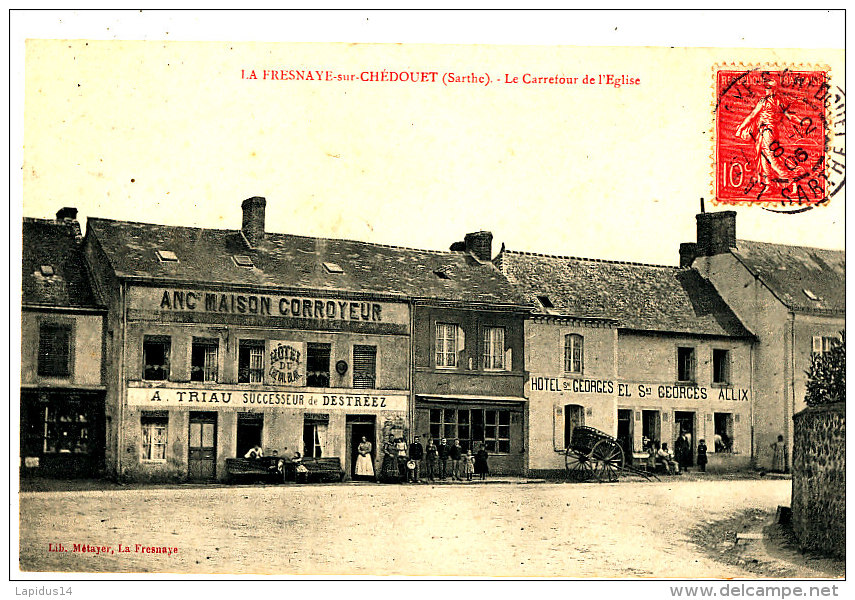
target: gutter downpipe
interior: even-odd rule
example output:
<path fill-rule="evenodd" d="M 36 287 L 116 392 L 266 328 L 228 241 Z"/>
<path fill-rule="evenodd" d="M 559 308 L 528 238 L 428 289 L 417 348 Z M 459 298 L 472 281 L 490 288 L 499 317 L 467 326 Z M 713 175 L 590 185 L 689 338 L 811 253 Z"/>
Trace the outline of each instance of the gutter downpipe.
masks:
<path fill-rule="evenodd" d="M 791 311 L 789 314 L 790 326 L 790 374 L 789 378 L 791 406 L 789 408 L 789 414 L 785 414 L 785 434 L 786 447 L 785 458 L 785 469 L 789 469 L 791 463 L 789 453 L 792 447 L 791 427 L 795 427 L 792 422 L 795 414 L 796 399 L 795 394 L 795 313 Z"/>
<path fill-rule="evenodd" d="M 120 358 L 118 368 L 116 392 L 117 396 L 118 412 L 117 434 L 116 436 L 117 444 L 116 455 L 117 477 L 117 481 L 124 481 L 124 476 L 122 464 L 124 441 L 124 423 L 126 395 L 124 382 L 125 360 L 126 355 L 127 333 L 126 286 L 126 282 L 122 281 L 120 288 L 120 301 L 121 317 L 120 321 L 121 337 Z"/>
<path fill-rule="evenodd" d="M 755 355 L 756 339 L 752 339 L 749 355 L 749 384 L 751 391 L 751 402 L 749 407 L 750 413 L 750 461 L 753 468 L 757 468 L 755 430 L 755 415 L 754 411 L 756 398 L 755 397 L 754 372 L 755 364 Z"/>
<path fill-rule="evenodd" d="M 412 298 L 408 300 L 409 310 L 409 350 L 408 381 L 409 395 L 408 420 L 410 425 L 409 430 L 409 443 L 412 443 L 415 432 L 415 399 L 414 378 L 415 362 L 414 349 L 415 345 L 414 338 L 415 335 L 414 330 L 415 312 L 416 304 Z"/>

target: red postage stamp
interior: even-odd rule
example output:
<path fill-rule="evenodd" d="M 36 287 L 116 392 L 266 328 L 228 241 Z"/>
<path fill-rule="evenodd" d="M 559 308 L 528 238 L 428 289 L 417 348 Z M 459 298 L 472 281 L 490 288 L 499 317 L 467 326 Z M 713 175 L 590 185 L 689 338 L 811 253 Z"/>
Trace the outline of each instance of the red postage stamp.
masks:
<path fill-rule="evenodd" d="M 774 203 L 780 206 L 800 207 L 821 204 L 827 200 L 829 187 L 825 172 L 827 136 L 826 102 L 829 72 L 822 70 L 806 70 L 716 69 L 715 74 L 716 98 L 714 131 L 715 139 L 715 198 L 719 203 L 736 204 Z"/>

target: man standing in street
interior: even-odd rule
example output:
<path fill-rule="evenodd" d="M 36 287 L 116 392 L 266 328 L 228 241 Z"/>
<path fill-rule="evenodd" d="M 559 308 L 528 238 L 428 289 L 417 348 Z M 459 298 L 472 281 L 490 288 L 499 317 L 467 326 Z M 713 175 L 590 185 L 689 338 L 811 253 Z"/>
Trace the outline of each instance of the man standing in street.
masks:
<path fill-rule="evenodd" d="M 415 463 L 415 468 L 410 473 L 413 483 L 420 483 L 420 479 L 421 465 L 424 453 L 423 447 L 419 440 L 419 436 L 416 435 L 409 447 L 409 459 Z"/>
<path fill-rule="evenodd" d="M 452 478 L 458 481 L 462 481 L 460 475 L 461 471 L 462 451 L 460 444 L 459 439 L 454 439 L 454 445 L 449 448 L 449 457 L 452 463 Z"/>
<path fill-rule="evenodd" d="M 447 473 L 449 454 L 449 448 L 447 444 L 447 440 L 444 438 L 442 438 L 440 444 L 437 449 L 438 453 L 440 469 L 440 479 L 443 480 L 447 477 Z"/>

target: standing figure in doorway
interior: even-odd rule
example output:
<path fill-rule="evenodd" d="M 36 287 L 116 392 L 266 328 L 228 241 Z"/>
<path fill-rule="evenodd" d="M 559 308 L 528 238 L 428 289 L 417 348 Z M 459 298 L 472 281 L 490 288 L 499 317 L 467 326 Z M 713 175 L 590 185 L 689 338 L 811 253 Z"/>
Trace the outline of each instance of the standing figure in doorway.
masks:
<path fill-rule="evenodd" d="M 787 473 L 786 454 L 786 445 L 784 441 L 783 435 L 778 435 L 776 443 L 770 444 L 773 451 L 772 464 L 771 472 L 783 473 Z"/>
<path fill-rule="evenodd" d="M 475 473 L 479 475 L 479 480 L 484 481 L 489 472 L 488 461 L 488 455 L 485 446 L 482 442 L 475 456 L 474 467 Z"/>
<path fill-rule="evenodd" d="M 680 434 L 674 444 L 674 460 L 676 460 L 683 471 L 688 471 L 688 468 L 691 464 L 691 447 L 685 432 L 681 430 Z"/>
<path fill-rule="evenodd" d="M 706 472 L 706 465 L 708 461 L 707 452 L 707 447 L 704 439 L 700 439 L 697 449 L 697 461 L 699 468 L 701 472 Z"/>
<path fill-rule="evenodd" d="M 361 441 L 357 448 L 357 457 L 355 467 L 355 478 L 370 480 L 374 477 L 374 470 L 372 456 L 373 445 L 363 435 Z"/>
<path fill-rule="evenodd" d="M 425 452 L 426 458 L 427 475 L 430 481 L 434 481 L 437 476 L 437 465 L 438 455 L 437 448 L 432 438 L 429 438 Z"/>

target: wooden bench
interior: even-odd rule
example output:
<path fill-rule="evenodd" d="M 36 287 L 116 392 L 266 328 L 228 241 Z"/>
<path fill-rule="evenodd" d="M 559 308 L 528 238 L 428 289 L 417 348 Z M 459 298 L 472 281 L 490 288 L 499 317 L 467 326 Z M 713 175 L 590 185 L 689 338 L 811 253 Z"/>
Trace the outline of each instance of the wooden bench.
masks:
<path fill-rule="evenodd" d="M 339 482 L 343 480 L 345 474 L 339 457 L 323 457 L 321 458 L 304 458 L 297 462 L 286 463 L 284 479 L 287 481 L 294 481 L 298 483 L 327 482 Z"/>
<path fill-rule="evenodd" d="M 230 458 L 226 459 L 226 465 L 227 481 L 233 481 L 238 478 L 255 479 L 262 479 L 280 482 L 284 480 L 285 469 L 287 462 L 285 458 L 274 456 L 265 457 L 246 459 L 248 458 Z"/>

